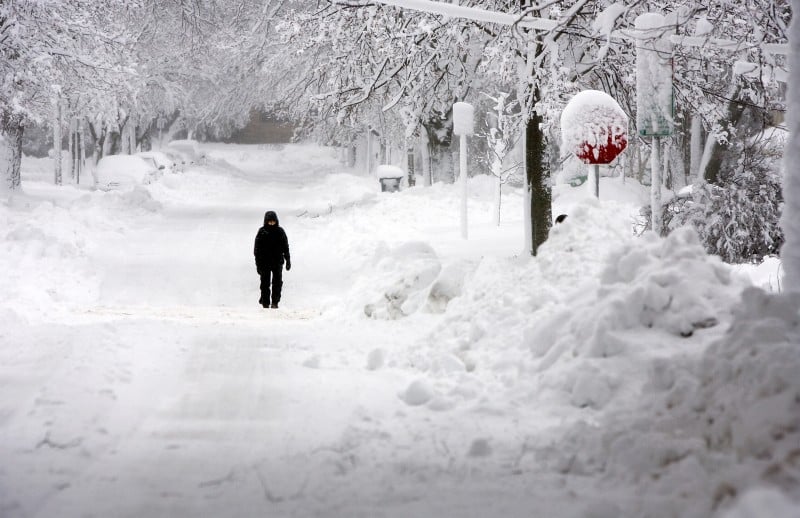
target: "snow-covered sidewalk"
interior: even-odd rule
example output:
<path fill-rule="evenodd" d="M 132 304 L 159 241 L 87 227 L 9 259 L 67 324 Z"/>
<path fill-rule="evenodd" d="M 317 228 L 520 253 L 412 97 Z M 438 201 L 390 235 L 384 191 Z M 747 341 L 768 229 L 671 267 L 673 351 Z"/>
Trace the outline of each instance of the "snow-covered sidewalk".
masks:
<path fill-rule="evenodd" d="M 566 223 L 555 228 L 538 259 L 521 256 L 521 198 L 516 191 L 506 197 L 501 228 L 491 226 L 491 184 L 472 181 L 470 241 L 459 239 L 457 190 L 445 185 L 381 194 L 376 181 L 341 170 L 329 149 L 306 146 L 274 147 L 207 145 L 208 164 L 128 193 L 97 193 L 27 181 L 24 194 L 0 209 L 7 230 L 0 237 L 0 266 L 9 273 L 0 284 L 0 478 L 0 515 L 5 517 L 150 516 L 404 516 L 703 517 L 725 512 L 753 485 L 796 489 L 796 367 L 796 302 L 753 292 L 738 302 L 749 280 L 702 252 L 690 232 L 677 232 L 667 240 L 633 238 L 631 217 L 638 194 L 636 185 L 603 185 L 616 201 L 584 201 L 572 191 L 557 192 L 556 210 L 570 214 Z M 253 239 L 266 209 L 277 210 L 292 246 L 293 269 L 285 274 L 284 298 L 279 311 L 258 308 L 258 280 L 252 258 Z M 771 518 L 797 509 L 771 488 L 747 497 L 776 509 Z M 745 358 L 742 343 L 767 343 Z"/>

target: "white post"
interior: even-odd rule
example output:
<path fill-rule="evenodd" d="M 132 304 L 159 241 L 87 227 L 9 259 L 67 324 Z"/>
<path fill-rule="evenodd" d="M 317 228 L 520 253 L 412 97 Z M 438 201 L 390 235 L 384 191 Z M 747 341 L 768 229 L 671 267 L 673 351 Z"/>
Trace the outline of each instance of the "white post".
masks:
<path fill-rule="evenodd" d="M 495 215 L 494 224 L 499 227 L 501 224 L 502 183 L 502 179 L 499 175 L 495 177 L 494 202 L 494 211 Z"/>
<path fill-rule="evenodd" d="M 787 59 L 791 76 L 787 84 L 787 123 L 789 135 L 783 160 L 785 170 L 782 190 L 785 203 L 780 223 L 785 236 L 785 242 L 781 249 L 780 255 L 785 274 L 784 290 L 788 293 L 800 293 L 800 171 L 796 167 L 800 159 L 800 88 L 800 17 L 793 16 L 789 30 L 790 52 Z M 800 1 L 793 0 L 792 5 L 796 14 L 800 9 Z"/>
<path fill-rule="evenodd" d="M 420 132 L 419 143 L 422 161 L 421 166 L 423 178 L 423 183 L 426 187 L 432 185 L 432 179 L 430 158 L 429 139 L 426 128 L 421 127 Z"/>
<path fill-rule="evenodd" d="M 453 105 L 453 120 L 454 134 L 460 135 L 460 144 L 459 153 L 460 161 L 461 201 L 461 234 L 463 239 L 468 239 L 467 214 L 468 206 L 467 202 L 468 198 L 467 173 L 467 136 L 473 134 L 474 130 L 474 109 L 472 105 L 464 102 L 458 102 Z"/>
<path fill-rule="evenodd" d="M 371 161 L 372 163 L 372 132 L 370 128 L 367 128 L 366 141 L 366 175 L 370 176 L 372 172 Z"/>
<path fill-rule="evenodd" d="M 54 98 L 52 102 L 53 108 L 53 125 L 54 175 L 54 183 L 61 186 L 63 182 L 62 177 L 61 142 L 62 138 L 61 123 L 60 104 L 58 98 Z"/>
<path fill-rule="evenodd" d="M 594 188 L 594 193 L 595 197 L 599 199 L 599 191 L 600 171 L 600 167 L 597 163 L 593 165 Z"/>
<path fill-rule="evenodd" d="M 660 137 L 654 137 L 652 142 L 651 165 L 651 215 L 652 229 L 656 234 L 660 236 L 662 232 L 662 226 L 661 181 L 660 144 Z"/>
<path fill-rule="evenodd" d="M 468 195 L 467 172 L 467 137 L 465 133 L 460 136 L 460 171 L 461 193 L 461 234 L 463 239 L 468 239 L 468 228 L 467 224 L 468 210 Z"/>

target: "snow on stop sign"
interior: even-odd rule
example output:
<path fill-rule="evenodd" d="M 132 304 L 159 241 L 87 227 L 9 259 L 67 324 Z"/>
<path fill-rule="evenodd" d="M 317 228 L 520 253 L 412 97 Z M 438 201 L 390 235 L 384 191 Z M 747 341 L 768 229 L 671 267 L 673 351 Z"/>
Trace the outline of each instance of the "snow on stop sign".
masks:
<path fill-rule="evenodd" d="M 628 117 L 613 98 L 604 92 L 595 90 L 586 90 L 575 95 L 563 110 L 561 117 L 562 147 L 573 152 L 585 163 L 598 165 L 609 164 L 627 147 L 627 137 Z"/>

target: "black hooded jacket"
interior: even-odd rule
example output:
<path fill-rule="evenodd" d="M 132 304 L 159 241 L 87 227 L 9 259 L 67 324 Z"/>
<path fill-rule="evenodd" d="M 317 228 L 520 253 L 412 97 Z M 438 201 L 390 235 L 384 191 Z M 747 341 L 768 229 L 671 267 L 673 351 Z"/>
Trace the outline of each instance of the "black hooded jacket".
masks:
<path fill-rule="evenodd" d="M 268 211 L 265 215 L 264 220 L 264 224 L 259 230 L 256 236 L 254 246 L 254 253 L 256 265 L 258 271 L 265 270 L 282 265 L 285 259 L 288 263 L 290 260 L 290 252 L 288 243 L 288 239 L 284 230 L 280 227 L 276 213 L 272 211 Z M 276 220 L 276 224 L 272 226 L 268 225 L 267 221 L 272 219 Z"/>

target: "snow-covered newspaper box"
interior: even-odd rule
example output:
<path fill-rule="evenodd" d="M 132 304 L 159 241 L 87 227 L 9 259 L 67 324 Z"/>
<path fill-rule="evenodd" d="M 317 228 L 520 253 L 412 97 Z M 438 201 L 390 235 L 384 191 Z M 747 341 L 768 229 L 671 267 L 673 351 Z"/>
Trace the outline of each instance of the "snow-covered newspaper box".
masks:
<path fill-rule="evenodd" d="M 606 165 L 615 160 L 626 148 L 628 140 L 627 132 L 628 124 L 628 117 L 615 100 L 605 92 L 594 90 L 586 90 L 574 95 L 562 112 L 560 120 L 563 147 L 572 152 L 585 163 L 593 165 L 594 174 L 589 176 L 593 179 L 593 188 L 595 196 L 599 197 L 599 165 Z"/>
<path fill-rule="evenodd" d="M 467 187 L 467 136 L 471 136 L 474 132 L 474 107 L 468 103 L 462 102 L 456 102 L 453 106 L 453 116 L 454 134 L 460 137 L 460 146 L 459 150 L 460 162 L 460 179 L 462 195 L 461 204 L 461 234 L 464 239 L 468 239 L 467 212 L 467 200 L 468 196 Z"/>
<path fill-rule="evenodd" d="M 385 164 L 377 166 L 376 174 L 381 186 L 381 190 L 384 192 L 394 192 L 399 191 L 401 182 L 404 176 L 404 171 L 399 167 Z"/>

